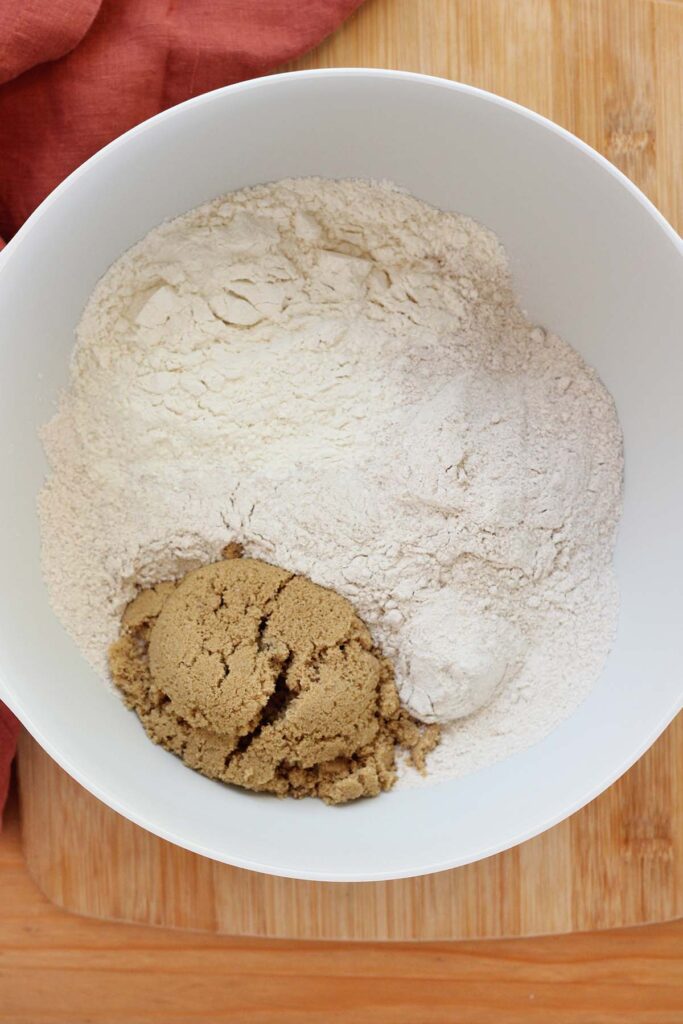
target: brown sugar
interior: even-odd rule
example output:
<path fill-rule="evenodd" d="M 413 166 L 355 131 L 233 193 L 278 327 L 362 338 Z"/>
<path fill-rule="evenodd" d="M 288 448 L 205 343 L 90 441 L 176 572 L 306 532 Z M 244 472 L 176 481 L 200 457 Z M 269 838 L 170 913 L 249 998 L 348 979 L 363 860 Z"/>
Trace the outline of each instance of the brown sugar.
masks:
<path fill-rule="evenodd" d="M 394 786 L 397 743 L 408 750 L 416 767 L 423 771 L 425 755 L 439 742 L 439 727 L 419 724 L 401 708 L 390 663 L 373 646 L 369 631 L 345 598 L 304 578 L 258 560 L 238 558 L 240 551 L 225 550 L 226 560 L 192 571 L 178 583 L 162 583 L 139 594 L 125 610 L 120 638 L 109 650 L 111 674 L 151 739 L 180 756 L 188 765 L 206 775 L 253 790 L 297 797 L 315 795 L 332 804 L 378 794 Z"/>

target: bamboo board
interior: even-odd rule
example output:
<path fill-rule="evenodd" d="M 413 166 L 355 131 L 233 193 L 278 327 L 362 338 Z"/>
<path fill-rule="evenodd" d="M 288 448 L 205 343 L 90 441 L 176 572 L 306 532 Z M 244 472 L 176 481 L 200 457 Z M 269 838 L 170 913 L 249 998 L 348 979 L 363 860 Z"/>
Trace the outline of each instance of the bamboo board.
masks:
<path fill-rule="evenodd" d="M 683 715 L 633 769 L 602 796 L 564 823 L 515 849 L 473 865 L 422 878 L 370 884 L 311 883 L 266 876 L 218 864 L 160 840 L 112 812 L 64 773 L 27 734 L 21 739 L 20 784 L 24 852 L 30 872 L 50 900 L 74 912 L 104 918 L 238 935 L 312 939 L 400 940 L 510 937 L 606 928 L 674 919 L 683 913 Z"/>
<path fill-rule="evenodd" d="M 363 885 L 329 885 L 272 878 L 218 865 L 158 840 L 111 812 L 64 774 L 27 736 L 21 742 L 20 771 L 24 851 L 31 874 L 49 898 L 59 905 L 85 915 L 222 933 L 315 939 L 432 939 L 517 936 L 605 928 L 671 919 L 683 915 L 683 717 L 679 719 L 647 754 L 619 783 L 568 821 L 516 849 L 474 865 L 421 879 Z M 369 0 L 330 41 L 291 67 L 384 66 L 442 75 L 498 92 L 558 121 L 606 155 L 637 183 L 680 230 L 683 217 L 683 3 L 677 0 Z"/>

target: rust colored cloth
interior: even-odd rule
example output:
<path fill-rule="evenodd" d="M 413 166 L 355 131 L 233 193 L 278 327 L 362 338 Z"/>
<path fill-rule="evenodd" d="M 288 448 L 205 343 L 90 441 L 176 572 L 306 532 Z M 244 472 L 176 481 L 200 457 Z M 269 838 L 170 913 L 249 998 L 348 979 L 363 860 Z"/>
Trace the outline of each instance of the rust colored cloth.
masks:
<path fill-rule="evenodd" d="M 51 190 L 90 155 L 134 125 L 168 107 L 203 92 L 265 73 L 314 47 L 360 5 L 361 0 L 0 0 L 0 248 Z M 18 727 L 15 717 L 0 704 L 0 812 L 4 803 Z"/>
<path fill-rule="evenodd" d="M 18 722 L 14 715 L 5 706 L 0 703 L 0 823 L 1 821 L 1 813 L 7 797 L 9 787 L 11 764 L 14 754 L 19 728 Z"/>
<path fill-rule="evenodd" d="M 99 148 L 134 125 L 165 108 L 214 88 L 260 75 L 312 48 L 342 22 L 362 0 L 0 0 L 0 235 L 6 242 L 30 213 L 63 178 Z"/>

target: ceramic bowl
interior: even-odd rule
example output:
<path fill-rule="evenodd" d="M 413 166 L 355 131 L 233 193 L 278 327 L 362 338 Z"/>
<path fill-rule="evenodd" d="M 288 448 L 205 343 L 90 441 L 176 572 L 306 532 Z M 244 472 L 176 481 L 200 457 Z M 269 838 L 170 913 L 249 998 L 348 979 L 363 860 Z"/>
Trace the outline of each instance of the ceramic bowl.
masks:
<path fill-rule="evenodd" d="M 372 880 L 428 873 L 474 861 L 512 846 L 554 825 L 604 790 L 650 746 L 681 706 L 683 443 L 683 249 L 680 239 L 648 200 L 614 167 L 562 128 L 510 102 L 458 83 L 398 72 L 348 69 L 286 74 L 239 84 L 198 97 L 143 123 L 98 153 L 61 184 L 36 211 L 0 256 L 0 480 L 0 694 L 47 751 L 87 789 L 120 813 L 166 839 L 215 859 L 255 870 L 310 879 Z M 517 286 L 530 316 L 563 336 L 596 368 L 616 400 L 626 442 L 625 504 L 615 559 L 622 599 L 618 635 L 604 672 L 586 701 L 542 742 L 500 763 L 459 779 L 332 809 L 315 800 L 281 801 L 223 786 L 200 776 L 148 741 L 136 719 L 90 669 L 51 611 L 41 573 L 36 498 L 47 470 L 36 429 L 51 416 L 67 374 L 75 326 L 93 286 L 112 261 L 156 224 L 232 189 L 285 177 L 307 175 L 390 179 L 432 204 L 471 215 L 498 233 L 509 253 Z"/>

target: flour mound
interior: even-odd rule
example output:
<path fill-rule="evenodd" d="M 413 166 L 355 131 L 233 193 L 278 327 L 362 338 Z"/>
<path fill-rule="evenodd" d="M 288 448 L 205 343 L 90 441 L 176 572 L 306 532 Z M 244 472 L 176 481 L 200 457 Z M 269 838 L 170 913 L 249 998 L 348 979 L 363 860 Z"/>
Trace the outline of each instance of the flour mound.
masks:
<path fill-rule="evenodd" d="M 528 322 L 512 292 L 505 254 L 495 235 L 466 217 L 440 212 L 390 185 L 302 178 L 249 189 L 218 199 L 154 230 L 111 267 L 95 289 L 79 325 L 70 384 L 43 438 L 52 470 L 40 500 L 45 575 L 55 609 L 87 657 L 103 675 L 122 611 L 140 589 L 216 560 L 227 541 L 240 542 L 248 554 L 302 574 L 348 598 L 370 628 L 374 642 L 393 660 L 401 699 L 422 720 L 448 723 L 429 763 L 430 779 L 468 772 L 533 743 L 573 710 L 598 677 L 616 628 L 617 598 L 610 560 L 621 498 L 621 435 L 613 403 L 595 373 L 559 338 Z M 404 783 L 420 781 L 406 767 Z"/>

